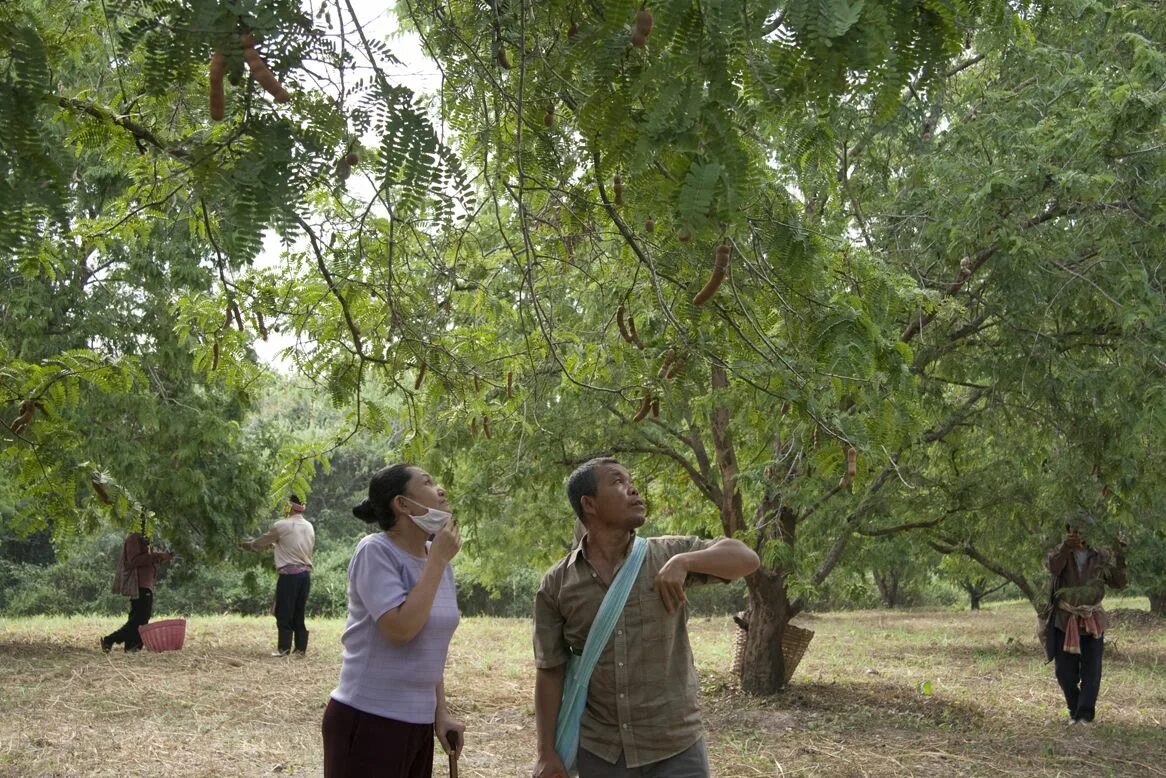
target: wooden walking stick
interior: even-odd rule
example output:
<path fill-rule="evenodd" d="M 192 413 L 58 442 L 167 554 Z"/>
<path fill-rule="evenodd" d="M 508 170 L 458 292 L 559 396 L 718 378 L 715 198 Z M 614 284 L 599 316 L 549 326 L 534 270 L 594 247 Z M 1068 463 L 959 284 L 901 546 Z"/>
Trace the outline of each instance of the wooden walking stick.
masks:
<path fill-rule="evenodd" d="M 447 741 L 450 747 L 450 751 L 448 755 L 449 759 L 449 774 L 450 778 L 458 778 L 458 770 L 457 766 L 458 752 L 458 732 L 454 730 L 447 731 Z"/>

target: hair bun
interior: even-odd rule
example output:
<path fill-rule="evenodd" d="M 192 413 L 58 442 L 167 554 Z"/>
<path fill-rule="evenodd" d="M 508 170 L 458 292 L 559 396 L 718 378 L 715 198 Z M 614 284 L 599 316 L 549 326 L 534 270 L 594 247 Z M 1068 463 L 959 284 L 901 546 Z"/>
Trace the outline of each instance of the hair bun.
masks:
<path fill-rule="evenodd" d="M 353 515 L 363 521 L 370 523 L 376 521 L 375 511 L 369 499 L 365 498 L 362 502 L 352 508 Z"/>

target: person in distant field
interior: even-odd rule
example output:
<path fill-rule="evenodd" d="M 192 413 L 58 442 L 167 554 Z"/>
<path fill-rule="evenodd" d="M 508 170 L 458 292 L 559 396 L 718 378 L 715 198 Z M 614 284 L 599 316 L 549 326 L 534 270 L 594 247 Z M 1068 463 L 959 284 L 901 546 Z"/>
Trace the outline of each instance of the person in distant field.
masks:
<path fill-rule="evenodd" d="M 101 650 L 107 653 L 117 644 L 124 644 L 124 652 L 131 653 L 141 650 L 143 644 L 138 627 L 148 624 L 152 615 L 154 591 L 157 565 L 173 558 L 172 552 L 151 552 L 144 522 L 140 532 L 132 532 L 125 538 L 117 563 L 111 592 L 130 597 L 130 607 L 127 621 L 122 627 L 100 640 Z"/>
<path fill-rule="evenodd" d="M 648 538 L 644 559 L 613 631 L 590 678 L 584 712 L 580 724 L 577 760 L 579 778 L 709 778 L 709 768 L 697 692 L 699 687 L 687 631 L 686 587 L 739 578 L 757 571 L 760 561 L 755 551 L 736 539 L 667 536 Z M 645 523 L 646 506 L 627 469 L 614 458 L 601 457 L 585 462 L 568 477 L 567 495 L 576 516 L 576 544 L 543 578 L 534 602 L 535 712 L 537 755 L 533 778 L 566 778 L 566 768 L 554 745 L 570 654 L 581 655 L 605 595 L 631 554 L 637 529 Z"/>
<path fill-rule="evenodd" d="M 256 552 L 274 546 L 275 565 L 279 574 L 276 588 L 274 613 L 278 629 L 277 650 L 272 656 L 286 656 L 293 650 L 299 655 L 305 655 L 308 644 L 309 632 L 306 627 L 305 612 L 311 585 L 312 560 L 315 540 L 314 526 L 303 516 L 307 506 L 295 495 L 290 495 L 287 518 L 276 521 L 268 531 L 255 539 L 242 541 L 239 546 Z"/>
<path fill-rule="evenodd" d="M 1118 549 L 1114 554 L 1091 547 L 1076 528 L 1069 527 L 1063 542 L 1047 556 L 1046 567 L 1054 579 L 1052 600 L 1053 608 L 1047 628 L 1054 633 L 1048 637 L 1054 641 L 1052 650 L 1056 677 L 1065 697 L 1071 724 L 1093 722 L 1101 680 L 1105 632 L 1108 627 L 1108 617 L 1101 605 L 1106 586 L 1120 590 L 1127 585 L 1124 535 L 1118 538 Z"/>
<path fill-rule="evenodd" d="M 339 681 L 326 706 L 322 723 L 325 778 L 432 778 L 435 737 L 455 759 L 464 746 L 464 725 L 450 714 L 445 697 L 444 671 L 450 643 L 460 619 L 451 561 L 461 548 L 461 538 L 445 492 L 428 472 L 403 462 L 381 470 L 372 477 L 366 499 L 352 509 L 354 516 L 381 529 L 359 540 L 349 566 L 347 622 L 342 636 L 343 650 Z"/>

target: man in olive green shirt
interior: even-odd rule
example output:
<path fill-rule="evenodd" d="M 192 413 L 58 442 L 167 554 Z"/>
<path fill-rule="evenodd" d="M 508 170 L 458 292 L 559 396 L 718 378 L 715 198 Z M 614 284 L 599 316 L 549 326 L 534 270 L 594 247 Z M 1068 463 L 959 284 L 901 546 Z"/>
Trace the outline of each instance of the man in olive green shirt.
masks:
<path fill-rule="evenodd" d="M 730 580 L 753 573 L 760 564 L 755 552 L 734 539 L 704 540 L 694 537 L 649 538 L 647 553 L 623 611 L 591 677 L 580 734 L 578 765 L 580 778 L 602 778 L 637 775 L 646 778 L 706 778 L 709 774 L 698 702 L 698 683 L 687 633 L 685 586 Z M 605 593 L 628 554 L 637 529 L 645 522 L 645 504 L 625 467 L 612 458 L 598 458 L 581 465 L 568 479 L 568 498 L 587 532 L 581 541 L 544 576 L 534 603 L 534 648 L 537 669 L 535 699 L 538 757 L 533 778 L 566 777 L 566 770 L 553 746 L 569 653 L 581 653 Z"/>

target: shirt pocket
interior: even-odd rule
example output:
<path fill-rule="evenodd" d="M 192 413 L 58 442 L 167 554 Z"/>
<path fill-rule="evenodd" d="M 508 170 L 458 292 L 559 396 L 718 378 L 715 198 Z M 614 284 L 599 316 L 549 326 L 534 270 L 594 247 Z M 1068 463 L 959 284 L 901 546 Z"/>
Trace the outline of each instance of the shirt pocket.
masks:
<path fill-rule="evenodd" d="M 667 670 L 673 647 L 677 621 L 680 615 L 679 609 L 672 614 L 668 613 L 658 593 L 650 589 L 635 596 L 636 611 L 633 624 L 629 624 L 629 633 L 627 640 L 629 658 L 637 673 L 642 673 L 642 678 L 649 682 L 660 682 L 667 679 Z"/>

